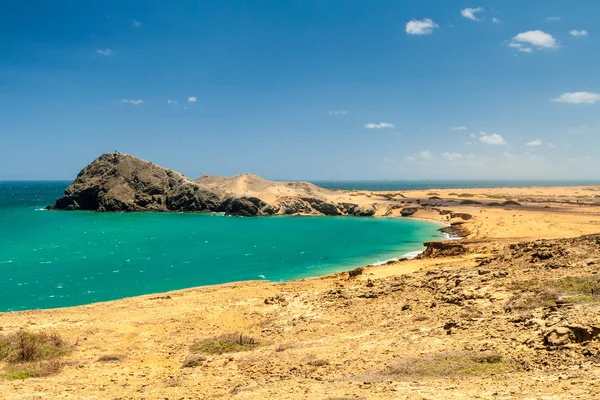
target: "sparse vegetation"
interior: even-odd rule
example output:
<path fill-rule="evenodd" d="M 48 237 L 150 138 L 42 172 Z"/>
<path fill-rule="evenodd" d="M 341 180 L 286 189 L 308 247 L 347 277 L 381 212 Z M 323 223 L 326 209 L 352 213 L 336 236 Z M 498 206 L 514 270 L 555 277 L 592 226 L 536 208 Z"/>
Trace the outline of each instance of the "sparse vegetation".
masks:
<path fill-rule="evenodd" d="M 62 368 L 63 364 L 57 360 L 52 360 L 48 361 L 43 361 L 32 363 L 27 363 L 17 364 L 13 366 L 5 373 L 0 375 L 0 377 L 10 380 L 26 379 L 33 377 L 42 377 L 52 375 L 58 373 Z"/>
<path fill-rule="evenodd" d="M 435 192 L 430 192 L 426 194 L 429 196 L 439 196 L 439 193 Z"/>
<path fill-rule="evenodd" d="M 234 334 L 230 334 L 218 336 L 200 341 L 190 346 L 190 352 L 195 353 L 210 354 L 212 355 L 237 352 L 252 350 L 264 344 L 264 343 L 258 341 L 251 337 L 236 333 Z"/>
<path fill-rule="evenodd" d="M 26 331 L 20 331 L 16 333 L 0 337 L 0 359 L 9 363 L 17 363 L 30 362 L 49 359 L 59 357 L 68 353 L 69 347 L 63 339 L 58 334 L 38 333 L 33 333 Z"/>
<path fill-rule="evenodd" d="M 475 195 L 470 193 L 462 193 L 458 195 L 458 197 L 467 198 L 475 197 Z"/>
<path fill-rule="evenodd" d="M 67 354 L 70 350 L 70 346 L 57 334 L 49 334 L 44 332 L 38 333 L 33 333 L 26 331 L 20 331 L 12 334 L 0 336 L 0 361 L 6 361 L 9 365 L 8 371 L 0 376 L 9 379 L 25 379 L 31 377 L 40 377 L 50 375 L 59 372 L 62 367 L 62 363 L 55 359 Z"/>
<path fill-rule="evenodd" d="M 419 358 L 407 358 L 396 364 L 390 368 L 389 375 L 401 377 L 448 377 L 462 375 L 488 375 L 508 371 L 514 368 L 502 358 L 499 354 L 493 353 L 484 353 L 480 354 L 466 353 L 445 353 Z"/>
<path fill-rule="evenodd" d="M 506 306 L 513 309 L 530 309 L 557 305 L 557 301 L 562 300 L 579 303 L 583 303 L 600 302 L 600 277 L 594 276 L 574 276 L 560 279 L 547 281 L 535 280 L 522 282 L 515 287 L 522 291 L 511 299 Z"/>
<path fill-rule="evenodd" d="M 458 196 L 458 193 L 452 192 L 447 195 L 451 196 Z"/>

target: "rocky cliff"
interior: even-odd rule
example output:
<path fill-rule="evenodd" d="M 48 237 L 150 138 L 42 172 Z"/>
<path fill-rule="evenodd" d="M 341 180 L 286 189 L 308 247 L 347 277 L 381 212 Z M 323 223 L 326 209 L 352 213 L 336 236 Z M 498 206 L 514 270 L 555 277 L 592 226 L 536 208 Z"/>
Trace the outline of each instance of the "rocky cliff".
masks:
<path fill-rule="evenodd" d="M 121 211 L 216 211 L 221 203 L 221 196 L 216 191 L 194 181 L 177 172 L 159 166 L 136 157 L 120 153 L 110 153 L 101 156 L 83 169 L 72 184 L 66 190 L 64 196 L 57 200 L 54 209 L 73 210 Z"/>
<path fill-rule="evenodd" d="M 67 210 L 122 211 L 178 211 L 201 212 L 223 212 L 229 215 L 249 216 L 281 214 L 370 216 L 375 214 L 375 209 L 351 203 L 328 200 L 327 195 L 328 191 L 306 182 L 277 182 L 266 180 L 250 173 L 228 177 L 204 176 L 195 181 L 179 173 L 133 156 L 121 153 L 109 153 L 101 156 L 83 169 L 72 184 L 66 189 L 64 194 L 50 209 Z"/>

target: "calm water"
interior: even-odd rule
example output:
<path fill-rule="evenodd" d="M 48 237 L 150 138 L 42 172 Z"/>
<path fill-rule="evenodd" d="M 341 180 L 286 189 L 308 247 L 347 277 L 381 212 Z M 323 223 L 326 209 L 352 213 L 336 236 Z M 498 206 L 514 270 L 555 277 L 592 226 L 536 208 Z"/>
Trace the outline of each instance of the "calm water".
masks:
<path fill-rule="evenodd" d="M 526 187 L 563 186 L 600 185 L 600 180 L 581 180 L 577 181 L 573 180 L 456 180 L 452 181 L 444 180 L 404 181 L 389 180 L 381 181 L 382 180 L 332 181 L 321 180 L 311 182 L 321 187 L 330 189 L 351 190 L 386 191 L 413 190 L 445 189 L 474 188 Z"/>
<path fill-rule="evenodd" d="M 104 213 L 45 211 L 41 209 L 62 194 L 69 182 L 0 182 L 0 311 L 63 307 L 189 287 L 243 280 L 262 279 L 280 281 L 319 275 L 397 257 L 409 252 L 422 249 L 422 242 L 440 237 L 437 225 L 413 220 L 341 217 L 275 217 L 245 218 L 175 213 Z"/>

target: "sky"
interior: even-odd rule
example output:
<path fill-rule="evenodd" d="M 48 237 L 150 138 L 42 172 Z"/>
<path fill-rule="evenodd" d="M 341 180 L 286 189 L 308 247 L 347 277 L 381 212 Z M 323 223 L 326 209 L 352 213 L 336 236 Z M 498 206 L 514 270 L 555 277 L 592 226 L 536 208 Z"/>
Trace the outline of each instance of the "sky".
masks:
<path fill-rule="evenodd" d="M 224 175 L 252 172 L 270 179 L 316 180 L 323 179 L 600 179 L 600 1 L 521 1 L 381 0 L 191 1 L 65 0 L 61 2 L 4 0 L 0 4 L 0 180 L 68 180 L 101 154 L 117 150 L 137 156 L 195 178 L 203 174 Z"/>

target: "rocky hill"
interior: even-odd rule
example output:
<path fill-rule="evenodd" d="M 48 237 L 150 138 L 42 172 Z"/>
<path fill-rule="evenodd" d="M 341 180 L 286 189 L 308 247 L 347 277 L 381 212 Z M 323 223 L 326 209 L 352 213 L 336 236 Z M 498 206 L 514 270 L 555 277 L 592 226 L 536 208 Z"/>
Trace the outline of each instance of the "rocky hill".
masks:
<path fill-rule="evenodd" d="M 102 155 L 82 170 L 72 184 L 66 189 L 65 194 L 49 209 L 66 210 L 122 211 L 160 211 L 223 212 L 227 214 L 245 216 L 284 214 L 325 215 L 347 215 L 366 216 L 375 214 L 374 207 L 365 207 L 353 202 L 341 201 L 327 190 L 306 182 L 280 182 L 270 181 L 252 174 L 243 174 L 230 177 L 220 177 L 205 175 L 195 181 L 179 173 L 133 156 L 117 152 Z"/>
<path fill-rule="evenodd" d="M 221 203 L 221 195 L 216 191 L 198 183 L 177 172 L 164 168 L 145 160 L 122 153 L 110 153 L 101 156 L 83 169 L 72 184 L 66 190 L 64 196 L 57 200 L 54 209 L 75 210 L 120 211 L 216 211 Z"/>

